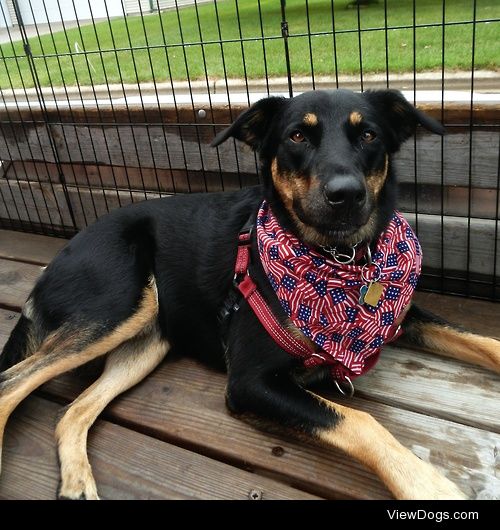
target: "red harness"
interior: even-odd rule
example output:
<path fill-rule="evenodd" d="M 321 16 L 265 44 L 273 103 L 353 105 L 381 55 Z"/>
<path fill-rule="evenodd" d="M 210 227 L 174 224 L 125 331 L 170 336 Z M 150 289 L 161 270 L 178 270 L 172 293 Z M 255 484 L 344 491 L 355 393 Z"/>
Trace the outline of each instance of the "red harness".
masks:
<path fill-rule="evenodd" d="M 356 314 L 365 329 L 363 337 L 375 337 L 371 344 L 356 337 L 357 322 L 344 317 L 335 324 L 335 330 L 342 330 L 346 340 L 340 344 L 332 342 L 328 352 L 318 344 L 318 334 L 308 336 L 314 344 L 299 340 L 282 326 L 260 293 L 248 271 L 251 254 L 251 228 L 243 229 L 239 235 L 237 258 L 235 265 L 235 285 L 248 303 L 263 326 L 276 343 L 289 354 L 301 359 L 306 367 L 328 364 L 335 380 L 344 381 L 361 375 L 374 366 L 378 359 L 382 345 L 396 339 L 401 333 L 400 323 L 407 307 L 420 272 L 421 257 L 420 246 L 410 227 L 400 214 L 395 213 L 386 231 L 382 234 L 376 247 L 380 265 L 375 262 L 381 270 L 380 301 L 375 307 L 368 307 L 356 298 Z M 297 248 L 297 244 L 316 260 L 321 259 L 322 266 L 327 265 L 325 278 L 331 277 L 348 285 L 353 284 L 353 292 L 357 289 L 358 297 L 361 283 L 355 276 L 363 268 L 356 266 L 342 266 L 327 259 L 313 249 L 302 244 L 292 235 L 285 232 L 279 225 L 265 201 L 259 211 L 257 222 L 257 237 L 262 264 L 277 295 L 281 286 L 287 287 L 288 274 L 277 275 L 278 282 L 272 282 L 269 266 L 276 273 L 276 265 L 281 265 L 271 249 L 271 261 L 265 261 L 271 246 L 278 245 L 281 254 L 286 255 L 287 249 Z M 396 270 L 391 264 L 395 257 L 388 258 L 387 253 L 399 245 L 404 241 L 405 259 L 409 259 L 403 278 L 404 283 L 390 280 Z M 335 305 L 336 288 L 329 291 L 331 297 L 321 293 L 321 302 L 332 299 L 328 307 L 329 313 L 344 310 L 347 303 L 352 303 L 352 294 L 348 289 L 345 304 Z M 286 266 L 299 265 L 304 266 L 303 255 L 294 251 L 289 260 L 285 260 Z M 389 307 L 394 321 L 379 329 L 378 325 L 380 314 L 386 314 Z M 304 327 L 290 311 L 291 321 L 304 332 Z M 397 291 L 404 296 L 397 301 L 397 308 L 392 296 Z M 366 344 L 366 348 L 356 351 L 351 345 Z M 310 287 L 300 283 L 302 292 Z M 295 280 L 301 281 L 295 270 Z M 380 307 L 386 311 L 377 312 Z M 267 235 L 273 239 L 266 241 Z M 312 272 L 306 268 L 307 275 Z M 297 302 L 296 307 L 303 306 Z"/>

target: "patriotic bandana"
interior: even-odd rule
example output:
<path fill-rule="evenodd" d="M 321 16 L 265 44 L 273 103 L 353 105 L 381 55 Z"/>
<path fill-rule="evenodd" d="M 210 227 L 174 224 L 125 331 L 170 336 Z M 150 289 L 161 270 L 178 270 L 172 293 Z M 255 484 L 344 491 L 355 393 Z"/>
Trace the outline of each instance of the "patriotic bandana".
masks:
<path fill-rule="evenodd" d="M 379 237 L 370 267 L 365 265 L 365 280 L 362 275 L 363 265 L 341 265 L 319 253 L 282 228 L 273 214 L 268 204 L 264 200 L 257 215 L 257 236 L 259 253 L 263 267 L 284 311 L 298 329 L 321 348 L 304 362 L 305 366 L 327 364 L 331 366 L 333 378 L 343 380 L 347 374 L 351 378 L 364 374 L 377 362 L 382 346 L 393 339 L 398 330 L 398 319 L 409 304 L 420 274 L 422 257 L 419 242 L 408 223 L 398 211 L 394 213 L 386 229 Z M 379 265 L 381 277 L 377 280 L 383 288 L 376 307 L 360 302 L 360 290 L 363 285 L 368 285 Z"/>

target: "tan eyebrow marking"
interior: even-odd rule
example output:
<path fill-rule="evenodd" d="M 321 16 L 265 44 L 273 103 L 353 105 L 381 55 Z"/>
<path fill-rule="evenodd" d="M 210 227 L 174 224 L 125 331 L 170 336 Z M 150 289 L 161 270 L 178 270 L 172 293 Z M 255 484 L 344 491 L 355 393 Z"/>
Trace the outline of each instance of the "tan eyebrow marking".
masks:
<path fill-rule="evenodd" d="M 303 123 L 306 125 L 310 126 L 314 126 L 318 124 L 318 119 L 315 113 L 306 113 L 303 118 Z"/>
<path fill-rule="evenodd" d="M 358 125 L 362 122 L 363 118 L 363 117 L 359 111 L 354 111 L 350 113 L 349 118 L 349 122 L 354 126 Z"/>

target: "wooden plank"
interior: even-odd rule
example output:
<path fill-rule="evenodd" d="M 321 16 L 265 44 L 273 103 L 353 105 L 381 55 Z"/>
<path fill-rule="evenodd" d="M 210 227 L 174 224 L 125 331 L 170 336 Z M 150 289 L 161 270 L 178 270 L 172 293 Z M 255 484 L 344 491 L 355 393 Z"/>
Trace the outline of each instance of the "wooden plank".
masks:
<path fill-rule="evenodd" d="M 254 185 L 258 183 L 257 174 L 239 173 L 201 172 L 155 168 L 147 168 L 71 163 L 64 163 L 59 166 L 67 184 L 85 187 L 110 189 L 118 188 L 123 191 L 131 190 L 136 191 L 148 191 L 173 193 L 217 191 L 238 189 L 244 186 Z M 13 161 L 5 174 L 5 179 L 14 180 L 28 180 L 46 182 L 59 182 L 58 168 L 56 164 L 41 162 L 35 162 Z"/>
<path fill-rule="evenodd" d="M 23 305 L 33 287 L 36 280 L 43 271 L 43 267 L 36 265 L 21 263 L 9 260 L 0 259 L 0 304 L 10 307 L 20 309 Z"/>
<path fill-rule="evenodd" d="M 500 480 L 498 476 L 498 446 L 500 435 L 436 418 L 398 409 L 359 397 L 354 399 L 340 399 L 330 396 L 345 405 L 370 413 L 393 433 L 402 444 L 410 449 L 423 460 L 431 463 L 440 469 L 472 499 L 500 499 Z"/>
<path fill-rule="evenodd" d="M 218 191 L 238 189 L 243 186 L 258 185 L 257 174 L 206 172 L 117 166 L 71 163 L 62 163 L 60 170 L 67 184 L 85 189 L 92 188 L 93 190 L 104 189 L 126 191 L 130 190 L 140 192 L 146 191 L 172 193 Z M 496 189 L 491 189 L 472 187 L 469 193 L 469 188 L 464 186 L 429 184 L 415 184 L 414 180 L 410 182 L 401 182 L 398 191 L 398 206 L 401 211 L 413 212 L 417 204 L 419 213 L 446 215 L 468 217 L 470 208 L 470 217 L 488 218 L 495 219 L 500 200 Z M 55 164 L 43 162 L 12 161 L 2 176 L 8 180 L 14 180 L 59 183 L 59 167 Z M 415 200 L 415 189 L 418 195 Z"/>
<path fill-rule="evenodd" d="M 63 226 L 72 227 L 72 221 L 67 205 L 62 186 L 58 184 L 54 184 L 0 179 L 0 219 L 12 219 L 58 227 Z"/>
<path fill-rule="evenodd" d="M 23 122 L 28 123 L 48 120 L 53 122 L 98 124 L 103 123 L 171 123 L 229 124 L 241 113 L 248 108 L 248 103 L 234 102 L 230 106 L 224 103 L 215 103 L 211 105 L 200 103 L 193 108 L 192 104 L 177 103 L 176 105 L 145 101 L 141 104 L 130 103 L 126 105 L 119 101 L 107 102 L 109 86 L 104 88 L 104 95 L 97 105 L 91 101 L 87 101 L 84 108 L 79 105 L 68 107 L 64 105 L 47 109 L 39 107 L 36 94 L 29 107 L 0 107 L 0 121 L 9 122 Z M 471 120 L 471 109 L 470 102 L 459 102 L 445 101 L 443 123 L 451 125 L 467 127 Z M 496 102 L 475 102 L 473 106 L 473 123 L 496 127 L 500 119 L 500 108 Z M 417 107 L 437 119 L 442 120 L 441 101 L 435 102 L 419 103 Z M 111 88 L 114 98 L 124 98 L 123 88 L 119 85 Z M 137 96 L 140 92 L 136 85 L 127 87 Z M 197 112 L 198 108 L 205 110 L 206 116 L 202 119 Z M 266 90 L 265 85 L 261 84 L 257 91 L 262 93 Z M 26 95 L 23 89 L 18 96 L 21 101 Z M 65 99 L 67 94 L 63 91 L 60 95 Z M 165 93 L 170 93 L 170 87 L 166 87 Z M 225 91 L 225 86 L 223 81 L 221 90 Z M 77 100 L 80 94 L 75 94 Z M 53 95 L 50 89 L 49 96 Z"/>
<path fill-rule="evenodd" d="M 472 142 L 471 179 L 471 187 L 496 189 L 497 183 L 498 161 L 498 155 L 500 136 L 496 132 L 474 130 L 472 134 L 472 140 L 469 132 L 455 132 L 451 129 L 449 134 L 442 137 L 424 132 L 420 132 L 417 136 L 416 146 L 417 164 L 415 169 L 415 144 L 411 139 L 404 144 L 394 159 L 396 171 L 399 182 L 441 185 L 441 161 L 443 164 L 443 183 L 447 186 L 469 186 L 470 143 Z M 441 141 L 444 147 L 444 158 L 442 162 L 441 153 Z"/>
<path fill-rule="evenodd" d="M 416 292 L 414 295 L 414 301 L 420 306 L 438 314 L 449 321 L 476 333 L 488 336 L 495 337 L 500 339 L 500 330 L 499 326 L 500 318 L 500 304 L 485 301 L 432 293 Z"/>
<path fill-rule="evenodd" d="M 22 122 L 15 121 L 15 115 L 6 116 L 6 121 L 0 121 L 0 160 L 45 160 L 51 162 L 56 162 L 55 153 L 50 141 L 50 136 L 49 127 L 44 123 L 47 118 L 42 118 L 42 123 L 38 122 L 36 123 L 28 117 L 26 121 Z"/>
<path fill-rule="evenodd" d="M 183 359 L 163 366 L 137 387 L 118 399 L 107 409 L 106 416 L 114 422 L 123 423 L 173 443 L 195 447 L 198 452 L 214 455 L 221 459 L 247 465 L 276 477 L 288 477 L 296 486 L 329 498 L 387 498 L 388 494 L 372 474 L 337 451 L 321 448 L 305 442 L 300 442 L 290 435 L 264 434 L 228 415 L 224 401 L 225 375 L 207 370 L 192 360 Z M 356 399 L 345 403 L 363 410 L 369 410 L 399 439 L 417 451 L 423 459 L 432 461 L 443 472 L 470 494 L 472 489 L 498 488 L 498 481 L 495 477 L 495 448 L 500 441 L 500 435 L 384 405 Z M 72 399 L 87 385 L 69 374 L 45 386 L 43 390 L 62 399 Z M 470 402 L 475 404 L 474 396 L 469 396 Z M 462 391 L 467 394 L 468 386 Z"/>
<path fill-rule="evenodd" d="M 393 347 L 387 346 L 384 350 L 380 360 L 375 369 L 356 381 L 356 387 L 360 394 L 366 398 L 399 407 L 488 430 L 500 434 L 499 409 L 499 401 L 500 376 L 484 369 L 460 362 L 397 346 Z"/>
<path fill-rule="evenodd" d="M 441 228 L 441 217 L 437 215 L 418 214 L 418 235 L 423 251 L 425 267 L 437 270 L 454 271 L 467 271 L 487 276 L 500 275 L 500 231 L 496 231 L 497 220 L 489 219 L 470 218 L 470 223 L 467 218 L 447 216 L 443 217 L 443 224 Z M 405 216 L 415 230 L 417 227 L 416 214 L 404 212 Z M 495 235 L 497 239 L 497 264 L 496 271 L 493 272 L 495 244 Z"/>
<path fill-rule="evenodd" d="M 215 133 L 209 128 L 198 128 L 191 126 L 172 127 L 144 126 L 139 125 L 115 127 L 77 127 L 64 125 L 57 132 L 57 138 L 67 138 L 67 143 L 57 142 L 59 155 L 62 161 L 122 165 L 132 167 L 152 167 L 167 169 L 237 173 L 241 172 L 256 174 L 255 156 L 246 145 L 229 141 L 214 149 L 209 145 Z M 472 160 L 471 171 L 473 187 L 495 188 L 497 179 L 499 136 L 489 131 L 474 131 L 471 141 L 469 132 L 452 133 L 444 138 L 444 184 L 469 186 L 469 144 L 472 140 Z M 417 182 L 424 184 L 441 184 L 441 137 L 422 132 L 417 139 Z M 404 144 L 395 158 L 395 166 L 400 182 L 415 183 L 415 153 L 413 141 Z M 67 146 L 74 146 L 78 141 L 82 152 L 72 149 L 68 152 Z"/>
<path fill-rule="evenodd" d="M 5 344 L 12 330 L 19 319 L 20 313 L 17 312 L 0 309 L 0 352 Z"/>
<path fill-rule="evenodd" d="M 415 183 L 401 183 L 398 188 L 398 197 L 397 204 L 399 210 L 407 212 L 415 212 L 415 208 L 420 214 L 429 214 L 451 216 L 470 217 L 496 219 L 497 213 L 500 209 L 500 195 L 496 189 L 476 188 L 469 188 L 462 186 L 446 186 L 419 184 L 415 187 Z"/>
<path fill-rule="evenodd" d="M 195 171 L 209 171 L 234 173 L 241 172 L 256 174 L 256 165 L 254 155 L 247 146 L 241 145 L 235 146 L 234 142 L 227 142 L 215 149 L 209 145 L 215 135 L 212 127 L 196 127 L 192 125 L 167 126 L 151 125 L 123 125 L 118 126 L 56 125 L 51 126 L 54 135 L 59 156 L 62 162 L 76 162 L 133 167 L 143 167 Z M 72 147 L 76 145 L 80 146 L 78 150 Z"/>
<path fill-rule="evenodd" d="M 144 122 L 139 124 L 115 123 L 98 124 L 79 123 L 55 124 L 49 125 L 60 162 L 149 168 L 168 170 L 257 174 L 255 156 L 247 146 L 229 141 L 214 149 L 209 144 L 221 126 L 162 124 Z M 499 136 L 492 131 L 474 130 L 471 138 L 469 131 L 453 130 L 444 138 L 421 131 L 418 135 L 416 152 L 417 160 L 417 181 L 423 184 L 441 184 L 441 165 L 444 171 L 443 178 L 446 185 L 469 186 L 469 144 L 471 144 L 471 186 L 483 188 L 496 188 Z M 12 124 L 4 124 L 0 130 L 0 160 L 44 160 L 48 162 L 55 162 L 53 147 L 48 140 L 40 141 L 48 135 L 44 124 Z M 415 182 L 415 150 L 413 141 L 408 141 L 394 159 L 400 182 Z M 444 141 L 444 158 L 441 164 L 441 145 Z"/>
<path fill-rule="evenodd" d="M 77 189 L 72 187 L 68 189 L 68 196 L 73 212 L 76 225 L 78 229 L 82 229 L 92 223 L 99 217 L 114 209 L 136 202 L 140 202 L 146 199 L 151 199 L 160 198 L 159 194 L 151 192 L 132 192 L 90 189 Z"/>
<path fill-rule="evenodd" d="M 89 438 L 89 457 L 101 497 L 105 499 L 232 499 L 247 500 L 252 489 L 260 492 L 263 499 L 312 499 L 316 497 L 267 478 L 256 475 L 207 458 L 189 451 L 104 421 L 98 421 Z M 60 407 L 43 399 L 31 397 L 15 413 L 6 430 L 3 459 L 4 464 L 0 481 L 0 499 L 50 499 L 55 498 L 59 477 L 53 430 Z"/>
<path fill-rule="evenodd" d="M 21 232 L 16 232 L 5 230 L 0 230 L 0 258 L 4 258 L 36 264 L 45 265 L 67 244 L 67 240 L 60 238 L 51 237 Z"/>

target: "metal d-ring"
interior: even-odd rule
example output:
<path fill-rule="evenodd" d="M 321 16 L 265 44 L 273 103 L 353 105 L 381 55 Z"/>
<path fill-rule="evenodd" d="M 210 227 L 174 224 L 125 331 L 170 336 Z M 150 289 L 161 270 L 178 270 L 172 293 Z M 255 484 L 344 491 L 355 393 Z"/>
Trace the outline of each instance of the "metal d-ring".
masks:
<path fill-rule="evenodd" d="M 377 263 L 373 263 L 371 264 L 375 266 L 375 270 L 374 273 L 375 273 L 372 278 L 369 278 L 366 271 L 369 270 L 369 265 L 365 264 L 362 269 L 361 273 L 362 277 L 363 280 L 368 283 L 372 282 L 376 282 L 380 279 L 381 275 L 381 267 Z"/>
<path fill-rule="evenodd" d="M 336 379 L 334 382 L 337 388 L 341 394 L 349 398 L 353 398 L 355 390 L 354 386 L 351 380 L 348 376 L 345 376 L 344 379 L 347 383 L 348 386 L 345 390 Z"/>
<path fill-rule="evenodd" d="M 355 261 L 356 253 L 356 248 L 360 242 L 351 247 L 351 254 L 344 254 L 337 251 L 337 247 L 323 246 L 322 247 L 323 250 L 331 255 L 336 262 L 341 265 L 348 265 Z"/>

